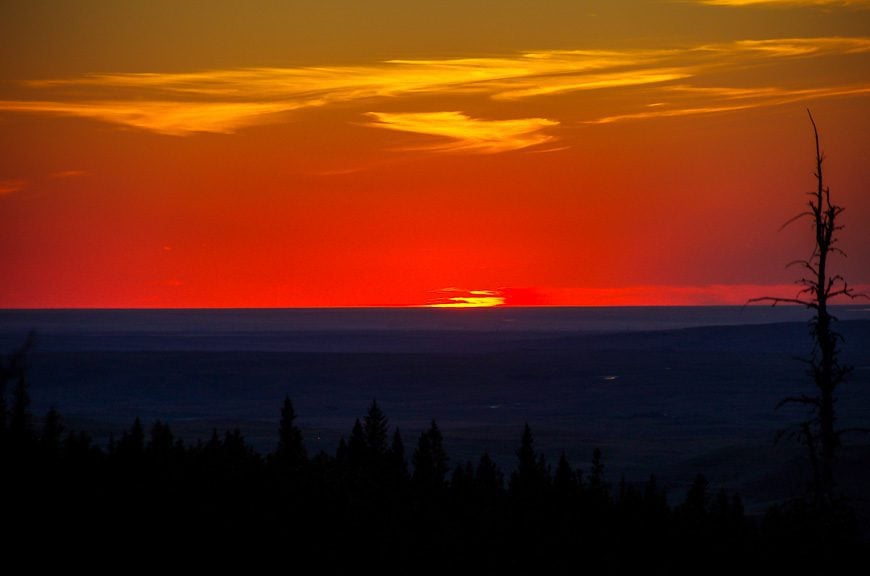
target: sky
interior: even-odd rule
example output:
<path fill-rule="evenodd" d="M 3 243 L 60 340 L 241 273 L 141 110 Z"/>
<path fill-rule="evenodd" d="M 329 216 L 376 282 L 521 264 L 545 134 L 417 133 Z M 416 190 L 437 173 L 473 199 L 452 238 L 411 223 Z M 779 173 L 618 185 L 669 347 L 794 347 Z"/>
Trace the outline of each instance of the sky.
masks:
<path fill-rule="evenodd" d="M 834 270 L 860 289 L 870 285 L 870 0 L 408 1 L 389 0 L 271 1 L 0 1 L 0 308 L 457 306 L 520 305 L 735 305 L 760 295 L 795 296 L 801 271 L 787 263 L 810 256 L 813 238 L 808 219 L 781 226 L 804 209 L 815 184 L 811 110 L 820 132 L 826 183 L 845 212 Z"/>

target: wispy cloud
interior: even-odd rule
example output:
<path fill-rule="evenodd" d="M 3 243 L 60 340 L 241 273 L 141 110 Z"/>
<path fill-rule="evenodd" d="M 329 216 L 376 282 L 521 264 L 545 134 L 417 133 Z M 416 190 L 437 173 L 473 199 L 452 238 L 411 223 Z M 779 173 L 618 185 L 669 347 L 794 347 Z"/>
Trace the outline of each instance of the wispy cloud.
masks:
<path fill-rule="evenodd" d="M 0 110 L 84 117 L 147 130 L 165 135 L 186 135 L 193 132 L 231 133 L 242 127 L 262 122 L 264 116 L 293 109 L 286 103 L 248 102 L 195 102 L 139 101 L 62 102 L 44 101 L 0 101 Z"/>
<path fill-rule="evenodd" d="M 547 98 L 591 91 L 646 89 L 661 110 L 652 110 L 639 102 L 636 110 L 616 110 L 589 120 L 600 122 L 725 111 L 772 105 L 786 98 L 817 98 L 864 93 L 870 82 L 837 88 L 823 88 L 813 84 L 814 78 L 790 78 L 793 85 L 785 95 L 786 88 L 725 85 L 716 90 L 744 90 L 738 101 L 724 93 L 696 91 L 691 107 L 674 101 L 674 85 L 712 85 L 721 77 L 759 63 L 870 53 L 870 37 L 826 37 L 812 38 L 743 40 L 670 49 L 560 50 L 527 53 L 503 57 L 397 60 L 355 66 L 290 67 L 252 68 L 181 73 L 132 73 L 100 74 L 26 82 L 34 98 L 0 101 L 0 111 L 82 117 L 168 135 L 183 136 L 201 132 L 231 133 L 256 124 L 284 121 L 283 113 L 350 102 L 363 112 L 388 101 L 394 110 L 398 101 L 418 109 L 418 105 L 406 102 L 417 96 L 489 98 L 525 107 L 520 120 L 502 118 L 473 119 L 464 112 L 423 111 L 373 114 L 369 125 L 448 138 L 453 142 L 429 148 L 495 152 L 532 146 L 553 138 L 542 130 L 556 124 L 542 104 Z"/>
<path fill-rule="evenodd" d="M 606 116 L 584 122 L 590 124 L 606 124 L 621 121 L 710 114 L 736 111 L 768 106 L 775 106 L 794 102 L 843 96 L 870 95 L 870 86 L 846 86 L 815 89 L 793 90 L 771 87 L 765 87 L 749 89 L 745 88 L 708 87 L 702 88 L 688 86 L 672 87 L 671 92 L 676 94 L 682 91 L 692 99 L 678 99 L 671 105 L 656 102 L 654 107 L 644 111 Z M 707 105 L 699 106 L 687 103 L 704 101 Z"/>
<path fill-rule="evenodd" d="M 22 179 L 0 179 L 0 196 L 8 195 L 23 190 L 27 186 L 27 182 Z"/>
<path fill-rule="evenodd" d="M 730 43 L 706 45 L 699 49 L 752 58 L 761 56 L 774 58 L 779 57 L 795 57 L 866 53 L 870 51 L 870 38 L 862 37 L 825 37 L 821 38 L 800 38 L 753 40 L 741 40 Z"/>
<path fill-rule="evenodd" d="M 486 153 L 494 153 L 525 148 L 551 141 L 554 137 L 540 132 L 545 128 L 558 125 L 558 122 L 541 118 L 528 118 L 508 120 L 486 120 L 471 118 L 461 112 L 453 111 L 444 112 L 400 113 L 388 113 L 372 112 L 368 115 L 377 120 L 369 125 L 377 127 L 442 137 L 450 141 L 423 146 L 424 149 L 447 151 L 464 151 Z"/>
<path fill-rule="evenodd" d="M 870 7 L 870 0 L 697 0 L 702 4 L 722 6 L 738 6 L 762 5 L 785 6 L 809 6 L 813 5 L 826 6 L 836 5 L 847 6 L 861 7 L 865 8 Z"/>
<path fill-rule="evenodd" d="M 690 77 L 692 73 L 688 70 L 674 68 L 666 69 L 635 70 L 577 76 L 573 75 L 563 77 L 549 78 L 547 82 L 543 82 L 533 77 L 524 83 L 520 81 L 515 82 L 516 88 L 507 90 L 493 94 L 494 98 L 507 100 L 559 94 L 560 93 L 607 88 L 613 88 L 666 82 Z"/>
<path fill-rule="evenodd" d="M 64 179 L 75 178 L 83 176 L 87 174 L 87 171 L 83 170 L 64 170 L 62 171 L 54 172 L 48 175 L 52 178 L 59 179 Z"/>

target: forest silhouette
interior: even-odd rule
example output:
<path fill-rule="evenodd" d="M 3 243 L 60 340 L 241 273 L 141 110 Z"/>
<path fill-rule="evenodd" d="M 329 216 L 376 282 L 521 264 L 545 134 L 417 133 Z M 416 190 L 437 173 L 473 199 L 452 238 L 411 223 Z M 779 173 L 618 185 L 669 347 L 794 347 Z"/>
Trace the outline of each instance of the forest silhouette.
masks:
<path fill-rule="evenodd" d="M 405 440 L 374 400 L 333 453 L 308 454 L 291 399 L 284 399 L 274 450 L 264 455 L 252 449 L 238 429 L 213 432 L 210 438 L 185 445 L 163 421 L 146 426 L 137 418 L 121 435 L 100 447 L 83 431 L 66 430 L 60 413 L 52 409 L 38 421 L 30 414 L 26 363 L 28 343 L 0 363 L 0 453 L 8 550 L 26 546 L 59 551 L 66 560 L 117 551 L 147 563 L 177 557 L 217 566 L 225 562 L 289 562 L 325 573 L 351 573 L 368 566 L 378 573 L 526 573 L 573 574 L 586 572 L 617 573 L 639 570 L 651 573 L 724 572 L 748 567 L 798 573 L 846 565 L 866 552 L 852 510 L 842 502 L 836 515 L 818 516 L 809 497 L 773 505 L 763 516 L 746 515 L 739 495 L 715 488 L 703 475 L 697 475 L 682 501 L 672 503 L 653 475 L 642 485 L 608 477 L 604 454 L 596 448 L 587 469 L 574 468 L 564 454 L 554 466 L 536 450 L 533 431 L 527 424 L 519 435 L 514 469 L 507 476 L 485 452 L 476 461 L 452 462 L 444 449 L 442 435 L 434 419 L 406 451 Z"/>

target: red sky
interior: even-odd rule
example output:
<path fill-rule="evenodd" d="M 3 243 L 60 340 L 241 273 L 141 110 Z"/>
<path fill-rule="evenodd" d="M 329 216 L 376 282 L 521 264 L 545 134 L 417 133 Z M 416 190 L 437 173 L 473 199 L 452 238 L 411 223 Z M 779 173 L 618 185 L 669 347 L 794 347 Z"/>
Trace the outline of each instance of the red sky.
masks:
<path fill-rule="evenodd" d="M 870 2 L 668 2 L 505 2 L 496 13 L 488 2 L 347 2 L 299 8 L 283 2 L 209 3 L 209 9 L 176 2 L 3 3 L 0 7 L 0 257 L 4 265 L 0 307 L 197 307 L 398 306 L 443 303 L 574 305 L 743 303 L 748 297 L 774 293 L 792 296 L 798 272 L 784 264 L 809 255 L 812 238 L 806 221 L 779 231 L 780 225 L 802 209 L 814 185 L 812 132 L 805 108 L 811 108 L 820 130 L 833 199 L 846 207 L 841 244 L 850 256 L 833 264 L 853 284 L 870 286 Z"/>

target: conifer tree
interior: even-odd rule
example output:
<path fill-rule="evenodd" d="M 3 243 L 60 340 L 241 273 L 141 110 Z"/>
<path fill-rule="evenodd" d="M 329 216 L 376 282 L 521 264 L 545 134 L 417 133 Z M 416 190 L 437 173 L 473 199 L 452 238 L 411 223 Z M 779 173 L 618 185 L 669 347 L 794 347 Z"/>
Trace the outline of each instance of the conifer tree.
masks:
<path fill-rule="evenodd" d="M 578 489 L 578 485 L 577 476 L 575 472 L 571 467 L 564 450 L 561 454 L 554 477 L 554 488 L 559 492 L 563 494 L 575 494 Z"/>
<path fill-rule="evenodd" d="M 525 423 L 520 446 L 517 451 L 517 467 L 511 478 L 510 487 L 511 493 L 517 496 L 525 497 L 541 494 L 550 481 L 545 461 L 542 455 L 537 454 L 534 448 L 534 439 L 529 425 Z"/>
<path fill-rule="evenodd" d="M 388 420 L 374 399 L 370 406 L 364 421 L 365 442 L 367 450 L 371 459 L 379 461 L 386 455 L 388 447 L 387 441 L 388 435 Z"/>
<path fill-rule="evenodd" d="M 31 416 L 29 410 L 30 399 L 27 388 L 26 369 L 27 356 L 35 341 L 35 334 L 30 332 L 22 346 L 14 351 L 7 357 L 0 356 L 0 448 L 8 433 L 18 437 L 18 441 L 22 440 L 31 433 Z M 12 391 L 12 406 L 10 410 L 7 400 L 8 384 L 14 384 Z"/>
<path fill-rule="evenodd" d="M 146 448 L 146 452 L 150 459 L 152 465 L 165 466 L 169 464 L 173 456 L 173 452 L 175 448 L 175 442 L 174 437 L 168 424 L 157 421 L 152 425 L 149 442 Z"/>
<path fill-rule="evenodd" d="M 359 419 L 356 419 L 351 432 L 350 438 L 347 444 L 348 454 L 348 462 L 351 468 L 357 470 L 361 469 L 365 464 L 367 456 L 367 450 L 366 439 L 364 429 Z"/>
<path fill-rule="evenodd" d="M 448 468 L 448 458 L 443 446 L 443 437 L 435 421 L 432 420 L 429 429 L 421 434 L 413 456 L 414 471 L 412 481 L 416 488 L 423 493 L 430 493 L 443 489 Z"/>
<path fill-rule="evenodd" d="M 475 473 L 475 485 L 479 493 L 487 497 L 494 497 L 500 494 L 504 491 L 504 476 L 490 456 L 488 452 L 484 452 L 480 458 Z"/>
<path fill-rule="evenodd" d="M 606 491 L 606 486 L 604 480 L 604 467 L 602 453 L 600 449 L 596 447 L 593 451 L 591 467 L 589 475 L 589 487 L 594 492 L 602 492 Z"/>
<path fill-rule="evenodd" d="M 13 402 L 10 421 L 10 435 L 13 440 L 18 443 L 26 443 L 32 438 L 32 415 L 30 411 L 30 399 L 27 379 L 22 372 L 18 377 L 13 392 Z"/>
<path fill-rule="evenodd" d="M 144 452 L 145 444 L 145 438 L 144 431 L 140 418 L 136 417 L 129 431 L 124 432 L 117 446 L 118 455 L 128 460 L 132 460 L 140 458 Z"/>
<path fill-rule="evenodd" d="M 302 432 L 295 424 L 296 414 L 292 403 L 289 397 L 285 397 L 281 411 L 281 416 L 278 433 L 278 443 L 275 455 L 276 460 L 279 465 L 297 471 L 307 460 L 307 454 L 304 446 Z"/>
<path fill-rule="evenodd" d="M 708 493 L 709 483 L 703 474 L 698 473 L 695 478 L 687 493 L 683 504 L 681 510 L 687 518 L 697 521 L 705 517 L 708 511 L 709 505 L 709 495 Z"/>

